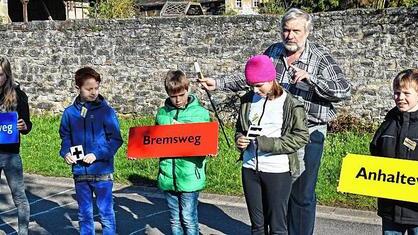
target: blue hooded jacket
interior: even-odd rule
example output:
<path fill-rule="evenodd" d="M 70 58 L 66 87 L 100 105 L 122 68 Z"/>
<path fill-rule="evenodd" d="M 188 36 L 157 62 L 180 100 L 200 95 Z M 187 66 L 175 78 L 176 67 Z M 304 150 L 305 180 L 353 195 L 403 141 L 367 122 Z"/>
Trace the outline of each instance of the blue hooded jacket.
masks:
<path fill-rule="evenodd" d="M 71 167 L 74 175 L 99 175 L 112 173 L 114 170 L 114 156 L 123 142 L 120 131 L 118 120 L 115 112 L 107 103 L 100 94 L 96 101 L 92 102 L 81 103 L 78 96 L 73 104 L 65 109 L 61 121 L 59 133 L 62 140 L 60 154 L 63 157 L 70 152 L 70 147 L 78 145 L 83 145 L 84 154 L 93 153 L 96 157 L 96 161 L 90 164 L 79 161 Z M 83 105 L 87 110 L 83 118 L 81 113 Z"/>

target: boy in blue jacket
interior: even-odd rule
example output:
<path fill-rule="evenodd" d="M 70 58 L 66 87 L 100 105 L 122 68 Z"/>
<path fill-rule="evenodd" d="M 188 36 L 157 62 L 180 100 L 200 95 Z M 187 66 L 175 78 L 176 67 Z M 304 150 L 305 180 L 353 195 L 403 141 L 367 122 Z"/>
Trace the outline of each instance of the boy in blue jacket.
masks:
<path fill-rule="evenodd" d="M 116 113 L 99 93 L 99 88 L 101 80 L 100 75 L 93 69 L 89 67 L 84 67 L 75 72 L 75 83 L 79 93 L 73 104 L 65 109 L 61 121 L 59 133 L 62 140 L 60 154 L 68 164 L 72 165 L 72 171 L 75 183 L 76 198 L 79 207 L 78 218 L 79 216 L 80 234 L 95 234 L 93 215 L 93 192 L 96 196 L 96 204 L 98 208 L 103 231 L 104 235 L 116 233 L 116 226 L 112 195 L 114 164 L 114 156 L 123 142 Z M 83 158 L 81 152 L 85 152 Z"/>

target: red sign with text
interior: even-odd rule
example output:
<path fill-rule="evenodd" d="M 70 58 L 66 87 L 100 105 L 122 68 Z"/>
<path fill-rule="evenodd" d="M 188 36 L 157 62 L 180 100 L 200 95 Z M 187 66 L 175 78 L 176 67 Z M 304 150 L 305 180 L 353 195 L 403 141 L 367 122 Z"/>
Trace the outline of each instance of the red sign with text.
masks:
<path fill-rule="evenodd" d="M 166 125 L 131 127 L 129 133 L 127 157 L 130 159 L 143 158 L 185 157 L 212 155 L 216 155 L 218 150 L 218 122 L 206 122 L 204 123 L 194 123 Z"/>

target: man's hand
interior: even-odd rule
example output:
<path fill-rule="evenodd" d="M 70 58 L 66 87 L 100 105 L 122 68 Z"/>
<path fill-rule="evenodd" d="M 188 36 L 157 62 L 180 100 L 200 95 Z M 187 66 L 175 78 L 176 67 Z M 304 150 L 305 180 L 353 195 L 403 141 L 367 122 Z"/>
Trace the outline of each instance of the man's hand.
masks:
<path fill-rule="evenodd" d="M 241 136 L 237 139 L 236 143 L 236 147 L 239 149 L 244 149 L 249 145 L 250 141 L 246 136 Z"/>
<path fill-rule="evenodd" d="M 96 156 L 92 153 L 88 153 L 90 154 L 85 155 L 84 159 L 83 157 L 83 162 L 90 164 L 94 162 L 96 160 Z"/>
<path fill-rule="evenodd" d="M 19 131 L 23 131 L 27 130 L 27 126 L 24 120 L 23 119 L 19 119 L 17 123 L 17 127 Z"/>
<path fill-rule="evenodd" d="M 197 81 L 206 89 L 210 91 L 212 91 L 216 89 L 216 84 L 215 80 L 211 78 L 206 78 L 207 77 L 203 78 L 198 78 L 198 80 Z"/>
<path fill-rule="evenodd" d="M 290 67 L 294 70 L 294 74 L 292 82 L 293 83 L 295 84 L 302 81 L 302 80 L 306 79 L 306 82 L 310 83 L 309 74 L 309 73 L 304 70 L 297 67 L 291 64 L 288 66 Z"/>
<path fill-rule="evenodd" d="M 67 164 L 71 165 L 72 164 L 76 164 L 77 160 L 75 156 L 74 156 L 69 153 L 67 153 L 64 158 Z"/>

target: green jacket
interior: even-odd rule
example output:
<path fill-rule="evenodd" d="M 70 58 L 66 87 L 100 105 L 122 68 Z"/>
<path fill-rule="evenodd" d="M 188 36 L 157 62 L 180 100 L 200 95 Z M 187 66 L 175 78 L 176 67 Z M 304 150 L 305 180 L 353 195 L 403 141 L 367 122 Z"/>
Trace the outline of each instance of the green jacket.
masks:
<path fill-rule="evenodd" d="M 283 107 L 283 123 L 281 137 L 273 137 L 259 136 L 256 138 L 259 151 L 268 152 L 275 154 L 287 154 L 289 158 L 289 165 L 292 176 L 299 176 L 300 172 L 299 161 L 297 155 L 297 150 L 301 148 L 308 143 L 309 137 L 309 132 L 306 123 L 307 122 L 306 113 L 303 104 L 296 99 L 288 92 Z M 249 120 L 248 120 L 250 109 L 254 94 L 254 92 L 250 91 L 241 97 L 241 105 L 238 119 L 236 125 L 235 141 L 241 136 L 246 135 L 249 127 Z M 243 152 L 245 151 L 241 151 L 241 159 Z"/>
<path fill-rule="evenodd" d="M 191 192 L 200 190 L 204 188 L 206 179 L 205 170 L 206 161 L 204 156 L 200 157 L 172 158 L 161 158 L 159 163 L 158 186 L 161 189 L 165 191 Z M 182 123 L 205 122 L 211 121 L 208 110 L 201 106 L 197 98 L 193 95 L 189 95 L 187 107 L 183 108 L 177 108 L 172 105 L 169 98 L 165 102 L 165 107 L 160 108 L 156 116 L 156 125 L 165 125 L 172 124 L 174 119 Z"/>

